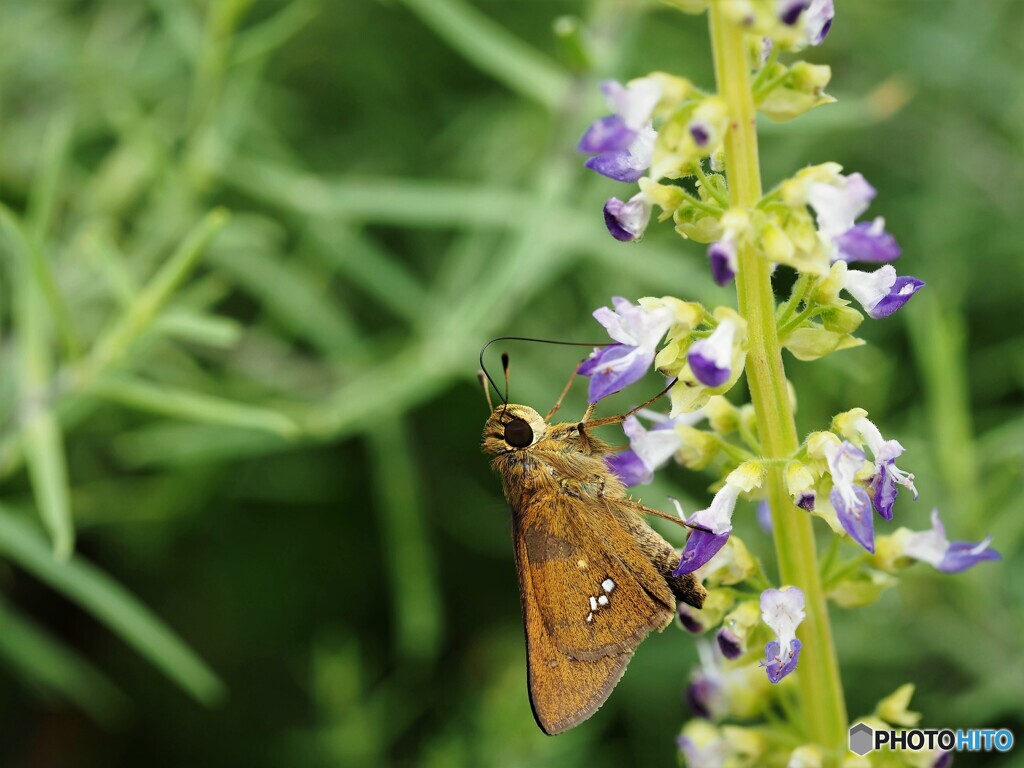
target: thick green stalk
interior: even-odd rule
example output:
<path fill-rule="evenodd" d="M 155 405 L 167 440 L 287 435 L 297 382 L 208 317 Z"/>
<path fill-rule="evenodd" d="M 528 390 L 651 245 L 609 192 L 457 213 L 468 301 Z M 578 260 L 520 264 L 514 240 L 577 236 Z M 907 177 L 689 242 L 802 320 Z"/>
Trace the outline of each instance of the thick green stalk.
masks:
<path fill-rule="evenodd" d="M 781 580 L 785 584 L 798 586 L 805 594 L 807 616 L 798 633 L 803 643 L 797 674 L 804 724 L 810 740 L 831 749 L 840 749 L 846 741 L 847 717 L 825 597 L 819 573 L 811 517 L 794 507 L 785 488 L 782 467 L 773 465 L 768 472 L 767 486 Z M 737 287 L 739 310 L 748 323 L 748 344 L 746 372 L 764 456 L 769 459 L 781 459 L 797 451 L 798 441 L 775 322 L 775 305 L 769 265 L 752 244 L 745 244 L 738 251 Z M 727 0 L 713 0 L 710 12 L 711 32 L 718 91 L 729 107 L 730 123 L 724 143 L 731 205 L 750 209 L 762 196 L 754 105 L 743 29 L 726 18 L 722 7 Z"/>

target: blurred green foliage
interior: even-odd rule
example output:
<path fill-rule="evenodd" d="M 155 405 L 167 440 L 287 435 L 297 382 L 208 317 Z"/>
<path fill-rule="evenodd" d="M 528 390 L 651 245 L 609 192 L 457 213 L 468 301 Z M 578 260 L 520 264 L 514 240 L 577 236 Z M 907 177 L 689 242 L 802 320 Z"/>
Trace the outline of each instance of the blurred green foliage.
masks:
<path fill-rule="evenodd" d="M 539 734 L 530 714 L 507 512 L 477 444 L 486 407 L 474 381 L 476 350 L 493 334 L 535 335 L 588 341 L 600 336 L 588 313 L 614 295 L 674 294 L 711 303 L 731 298 L 709 281 L 702 251 L 659 227 L 637 247 L 615 243 L 601 225 L 600 203 L 621 188 L 582 169 L 572 145 L 601 107 L 595 82 L 665 68 L 711 86 L 704 22 L 653 3 L 406 0 L 395 2 L 46 0 L 0 4 L 0 678 L 0 762 L 5 766 L 613 765 L 671 763 L 693 643 L 673 629 L 646 642 L 610 702 L 587 724 L 555 740 Z M 799 394 L 801 430 L 817 429 L 834 413 L 859 404 L 907 448 L 923 499 L 896 510 L 901 522 L 923 529 L 931 505 L 941 506 L 952 539 L 978 539 L 990 531 L 1006 560 L 951 579 L 921 568 L 869 610 L 833 613 L 851 713 L 863 713 L 905 680 L 919 684 L 914 704 L 932 726 L 1008 726 L 1024 739 L 1023 343 L 1012 314 L 1024 287 L 1019 211 L 1024 207 L 1024 6 L 1014 2 L 839 2 L 832 35 L 811 57 L 834 66 L 832 92 L 841 102 L 788 125 L 764 124 L 762 150 L 768 183 L 804 164 L 833 159 L 864 173 L 881 192 L 874 208 L 904 245 L 903 270 L 925 278 L 929 288 L 897 317 L 864 328 L 871 345 L 812 366 L 786 361 Z M 513 398 L 547 408 L 579 356 L 563 348 L 511 345 Z M 647 501 L 705 499 L 706 479 L 680 471 L 643 491 Z M 552 32 L 561 14 L 578 15 L 589 47 L 586 58 Z M 1021 758 L 977 758 L 972 764 L 1024 765 Z M 582 410 L 582 386 L 569 397 L 568 413 Z"/>

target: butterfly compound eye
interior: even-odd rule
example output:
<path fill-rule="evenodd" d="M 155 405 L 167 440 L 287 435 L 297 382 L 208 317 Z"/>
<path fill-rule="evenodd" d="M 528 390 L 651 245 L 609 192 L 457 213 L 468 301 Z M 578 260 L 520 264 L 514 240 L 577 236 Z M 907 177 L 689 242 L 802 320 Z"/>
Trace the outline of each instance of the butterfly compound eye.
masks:
<path fill-rule="evenodd" d="M 504 433 L 504 439 L 507 444 L 516 448 L 523 448 L 529 446 L 533 440 L 533 432 L 529 424 L 524 419 L 518 418 L 514 418 L 505 426 Z"/>

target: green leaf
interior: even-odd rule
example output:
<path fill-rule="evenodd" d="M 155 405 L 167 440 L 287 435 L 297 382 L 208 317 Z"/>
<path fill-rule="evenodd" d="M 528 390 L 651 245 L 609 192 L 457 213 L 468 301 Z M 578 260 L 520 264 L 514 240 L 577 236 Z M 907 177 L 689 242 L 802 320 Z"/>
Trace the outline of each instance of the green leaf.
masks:
<path fill-rule="evenodd" d="M 32 527 L 0 506 L 0 554 L 8 558 L 80 606 L 106 625 L 183 689 L 203 704 L 212 705 L 220 701 L 226 692 L 223 684 L 198 656 L 166 625 L 124 588 L 92 564 L 77 556 L 66 562 L 58 562 L 51 557 L 44 541 Z"/>

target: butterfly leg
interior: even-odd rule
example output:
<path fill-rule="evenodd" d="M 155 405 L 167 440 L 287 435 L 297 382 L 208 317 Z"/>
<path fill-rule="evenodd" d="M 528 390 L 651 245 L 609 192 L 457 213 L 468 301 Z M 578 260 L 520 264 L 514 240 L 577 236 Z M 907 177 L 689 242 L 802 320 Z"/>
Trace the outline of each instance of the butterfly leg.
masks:
<path fill-rule="evenodd" d="M 625 413 L 620 415 L 606 417 L 589 422 L 589 426 L 594 427 L 623 422 L 630 416 L 635 414 L 653 403 L 669 392 L 679 379 L 673 379 L 663 390 L 642 404 L 631 409 Z M 593 407 L 591 406 L 584 417 L 584 421 L 587 421 Z"/>
<path fill-rule="evenodd" d="M 577 375 L 576 371 L 574 371 L 555 403 L 544 418 L 546 422 L 550 422 L 552 417 L 560 408 L 564 399 L 568 393 Z"/>

